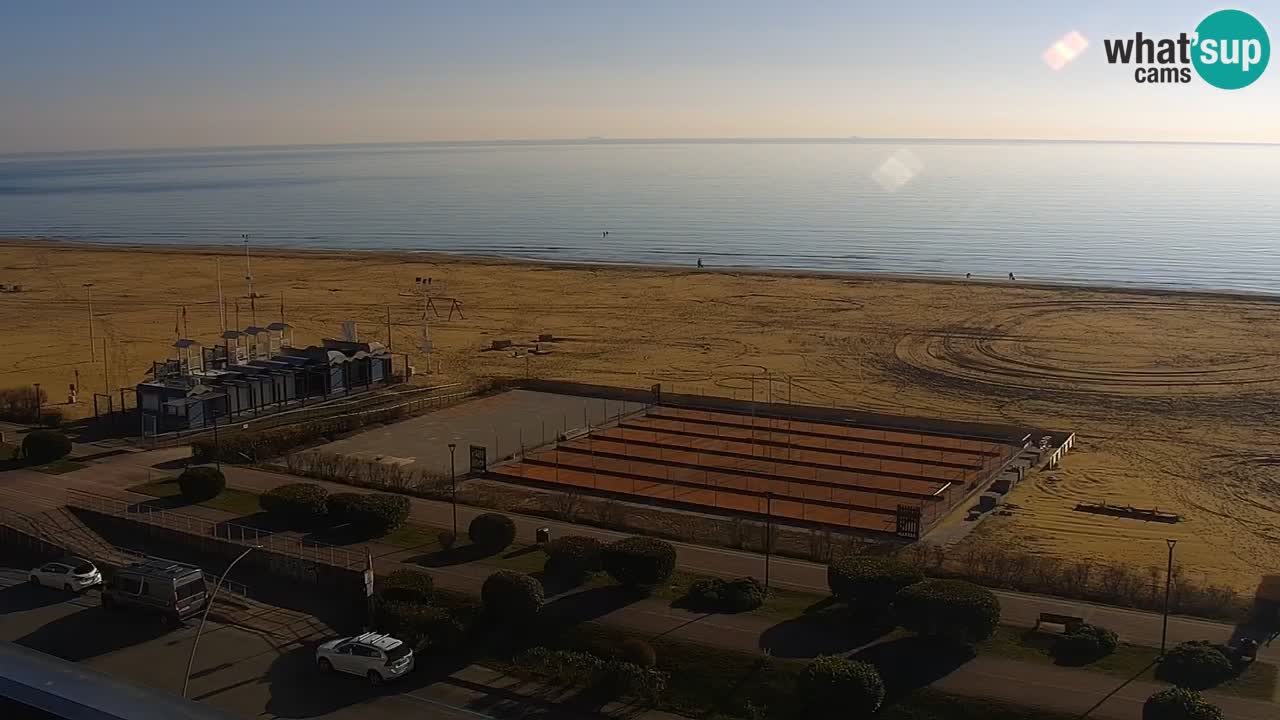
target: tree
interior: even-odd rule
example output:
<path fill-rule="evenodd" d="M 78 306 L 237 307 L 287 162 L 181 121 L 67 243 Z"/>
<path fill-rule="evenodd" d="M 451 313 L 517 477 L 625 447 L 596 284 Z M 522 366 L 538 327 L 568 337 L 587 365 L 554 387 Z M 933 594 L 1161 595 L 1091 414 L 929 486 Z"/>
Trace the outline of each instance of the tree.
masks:
<path fill-rule="evenodd" d="M 206 501 L 215 497 L 225 489 L 226 483 L 224 475 L 218 468 L 209 466 L 196 466 L 185 469 L 179 476 L 177 481 L 183 498 L 190 502 L 195 503 Z"/>
<path fill-rule="evenodd" d="M 832 593 L 838 599 L 852 607 L 864 609 L 876 609 L 888 607 L 893 601 L 899 591 L 924 579 L 922 572 L 909 563 L 893 558 L 864 555 L 849 555 L 835 561 L 828 568 L 828 583 Z"/>
<path fill-rule="evenodd" d="M 345 509 L 347 523 L 360 535 L 367 538 L 380 537 L 403 525 L 407 520 L 411 511 L 411 504 L 409 498 L 402 495 L 383 493 L 361 495 Z"/>
<path fill-rule="evenodd" d="M 272 518 L 291 528 L 309 529 L 318 525 L 326 516 L 327 491 L 320 485 L 312 483 L 294 483 L 279 486 L 259 496 L 260 507 Z"/>
<path fill-rule="evenodd" d="M 1219 708 L 1203 699 L 1197 691 L 1175 687 L 1156 692 L 1144 702 L 1142 720 L 1222 720 L 1223 714 Z"/>
<path fill-rule="evenodd" d="M 965 581 L 953 580 L 925 580 L 904 588 L 898 593 L 894 603 L 895 615 L 902 626 L 920 635 L 970 645 L 991 637 L 1000 621 L 1000 604 L 989 590 Z"/>
<path fill-rule="evenodd" d="M 571 582 L 581 582 L 593 573 L 602 570 L 602 557 L 603 543 L 592 537 L 571 535 L 558 538 L 550 542 L 546 548 L 547 559 L 544 565 L 544 572 L 547 576 Z"/>
<path fill-rule="evenodd" d="M 516 531 L 514 522 L 508 517 L 499 513 L 484 513 L 473 519 L 469 526 L 468 534 L 473 544 L 485 550 L 492 552 L 500 551 L 514 542 Z"/>
<path fill-rule="evenodd" d="M 674 571 L 676 555 L 674 547 L 669 543 L 651 538 L 634 536 L 608 544 L 602 551 L 602 564 L 607 573 L 623 586 L 632 589 L 649 589 L 669 579 Z"/>
<path fill-rule="evenodd" d="M 1212 687 L 1230 678 L 1235 672 L 1231 661 L 1221 648 L 1206 641 L 1190 641 L 1181 643 L 1170 650 L 1161 661 L 1157 669 L 1157 677 L 1181 687 L 1196 690 L 1201 690 Z"/>
<path fill-rule="evenodd" d="M 54 430 L 39 429 L 28 432 L 22 442 L 22 453 L 29 464 L 45 464 L 61 459 L 71 452 L 72 444 L 65 434 Z"/>
<path fill-rule="evenodd" d="M 486 612 L 493 620 L 506 625 L 517 626 L 528 623 L 535 619 L 544 602 L 544 593 L 542 585 L 535 579 L 528 575 L 510 570 L 501 570 L 489 576 L 484 583 L 481 590 L 481 599 Z"/>
<path fill-rule="evenodd" d="M 798 699 L 810 715 L 822 718 L 860 718 L 869 716 L 879 710 L 885 696 L 885 688 L 882 678 L 874 665 L 835 656 L 823 656 L 815 659 L 801 672 L 797 684 Z"/>

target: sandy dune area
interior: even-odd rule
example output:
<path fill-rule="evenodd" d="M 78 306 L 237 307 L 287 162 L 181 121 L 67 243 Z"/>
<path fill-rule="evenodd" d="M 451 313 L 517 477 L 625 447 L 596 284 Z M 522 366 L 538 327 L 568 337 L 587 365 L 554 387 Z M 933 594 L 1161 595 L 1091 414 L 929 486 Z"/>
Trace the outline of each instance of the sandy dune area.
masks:
<path fill-rule="evenodd" d="M 633 386 L 662 382 L 676 390 L 861 408 L 894 413 L 1029 424 L 1077 431 L 1080 445 L 1062 467 L 1016 489 L 1010 515 L 989 519 L 966 543 L 994 543 L 1061 556 L 1164 565 L 1166 536 L 1179 539 L 1178 557 L 1192 575 L 1252 591 L 1262 573 L 1280 573 L 1280 302 L 1260 298 L 859 277 L 615 267 L 555 266 L 394 253 L 316 253 L 257 250 L 252 264 L 256 312 L 250 310 L 239 250 L 115 249 L 11 241 L 0 245 L 0 283 L 23 285 L 22 293 L 0 293 L 0 387 L 40 382 L 59 403 L 78 370 L 83 393 L 72 414 L 89 413 L 88 395 L 137 383 L 180 333 L 211 342 L 220 334 L 215 257 L 220 260 L 231 325 L 266 324 L 285 316 L 302 344 L 337 334 L 341 321 L 356 320 L 362 338 L 389 341 L 420 370 L 428 366 L 421 350 L 423 303 L 415 278 L 430 278 L 440 316 L 430 313 L 431 363 L 439 379 L 524 375 Z M 1177 512 L 1186 520 L 1174 526 L 1077 512 L 1080 501 L 1105 501 Z M 538 356 L 486 350 L 496 338 L 527 346 L 545 332 L 557 338 Z M 98 361 L 90 361 L 86 288 L 91 281 Z M 448 318 L 448 296 L 460 300 L 465 318 Z M 100 346 L 105 337 L 109 375 L 105 378 Z"/>

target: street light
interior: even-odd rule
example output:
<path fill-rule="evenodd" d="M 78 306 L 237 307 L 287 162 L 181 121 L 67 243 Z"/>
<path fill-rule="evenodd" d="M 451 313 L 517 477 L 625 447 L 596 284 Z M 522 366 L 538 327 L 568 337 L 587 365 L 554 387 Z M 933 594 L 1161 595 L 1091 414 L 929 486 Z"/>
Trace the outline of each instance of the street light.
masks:
<path fill-rule="evenodd" d="M 201 617 L 201 621 L 194 639 L 185 674 L 182 696 L 187 697 L 188 687 L 198 643 L 206 623 L 207 617 L 223 582 L 234 566 L 254 549 L 260 549 L 262 545 L 255 545 L 247 548 L 231 562 L 219 578 L 211 594 L 207 599 L 205 607 Z"/>
<path fill-rule="evenodd" d="M 1167 539 L 1168 553 L 1168 564 L 1166 578 L 1166 589 L 1165 596 L 1162 629 L 1162 637 L 1160 651 L 1160 656 L 1163 660 L 1166 648 L 1171 581 L 1174 548 L 1177 543 L 1177 539 Z"/>
<path fill-rule="evenodd" d="M 766 502 L 766 528 L 765 551 L 765 560 L 764 581 L 767 595 L 770 587 L 770 563 L 772 539 L 772 529 L 771 506 L 773 496 L 773 492 L 766 492 L 765 496 Z"/>
<path fill-rule="evenodd" d="M 35 401 L 37 410 L 36 417 L 36 421 L 39 422 L 42 411 L 42 402 L 40 394 L 40 383 L 33 383 L 35 392 Z"/>
<path fill-rule="evenodd" d="M 94 283 L 84 283 L 83 286 L 86 290 L 86 296 L 88 316 L 89 341 L 91 352 L 91 362 L 96 362 L 96 351 L 94 338 L 93 321 L 93 314 L 91 294 L 91 289 Z"/>
<path fill-rule="evenodd" d="M 453 534 L 455 543 L 458 535 L 457 516 L 456 485 L 455 454 L 456 443 L 449 443 L 448 447 L 450 451 L 451 498 L 452 508 Z"/>

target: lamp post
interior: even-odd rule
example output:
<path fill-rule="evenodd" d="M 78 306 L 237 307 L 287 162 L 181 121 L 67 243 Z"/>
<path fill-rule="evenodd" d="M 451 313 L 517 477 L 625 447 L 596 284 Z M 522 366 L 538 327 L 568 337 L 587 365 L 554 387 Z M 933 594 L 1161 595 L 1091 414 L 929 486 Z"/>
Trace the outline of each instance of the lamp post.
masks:
<path fill-rule="evenodd" d="M 766 492 L 765 496 L 766 502 L 766 523 L 765 556 L 764 581 L 767 595 L 770 588 L 770 565 L 772 538 L 772 528 L 771 505 L 773 497 L 773 492 Z"/>
<path fill-rule="evenodd" d="M 1164 657 L 1166 648 L 1170 598 L 1172 569 L 1174 548 L 1177 543 L 1177 539 L 1167 539 L 1168 553 L 1168 562 L 1166 578 L 1166 589 L 1164 603 L 1164 607 L 1162 629 L 1162 636 L 1160 650 L 1160 658 Z"/>
<path fill-rule="evenodd" d="M 37 411 L 36 416 L 36 423 L 40 422 L 40 418 L 42 411 L 42 402 L 40 392 L 40 383 L 33 383 L 35 394 L 35 402 Z"/>
<path fill-rule="evenodd" d="M 218 416 L 216 410 L 217 409 L 210 404 L 210 411 L 213 424 L 213 432 L 215 444 L 215 449 L 214 453 L 215 459 L 215 464 L 218 470 L 221 471 L 220 458 L 220 445 L 218 431 Z"/>
<path fill-rule="evenodd" d="M 93 314 L 91 294 L 91 289 L 94 283 L 84 283 L 83 286 L 86 290 L 86 296 L 88 315 L 89 342 L 91 351 L 91 362 L 96 362 L 96 350 L 94 338 L 93 321 Z"/>
<path fill-rule="evenodd" d="M 456 543 L 458 533 L 457 518 L 456 484 L 455 453 L 456 443 L 449 443 L 448 446 L 450 453 L 451 500 L 452 508 L 453 535 Z"/>
<path fill-rule="evenodd" d="M 212 592 L 206 600 L 205 607 L 201 617 L 201 621 L 194 639 L 185 674 L 182 695 L 185 699 L 187 697 L 188 687 L 194 661 L 200 638 L 206 623 L 208 614 L 223 582 L 234 566 L 254 549 L 260 549 L 261 545 L 255 545 L 247 548 L 229 564 L 227 568 L 218 579 Z"/>

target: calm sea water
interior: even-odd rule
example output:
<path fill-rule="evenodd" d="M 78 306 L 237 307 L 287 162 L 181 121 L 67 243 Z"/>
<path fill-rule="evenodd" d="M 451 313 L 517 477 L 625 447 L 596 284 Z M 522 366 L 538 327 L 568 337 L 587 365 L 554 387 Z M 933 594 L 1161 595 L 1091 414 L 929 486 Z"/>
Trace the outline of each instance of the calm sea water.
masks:
<path fill-rule="evenodd" d="M 235 244 L 248 231 L 254 245 L 441 251 L 566 261 L 692 264 L 701 256 L 708 267 L 750 267 L 1002 277 L 1063 282 L 1280 292 L 1280 146 L 865 141 L 833 142 L 434 144 L 0 156 L 0 236 L 31 235 L 115 243 Z"/>

